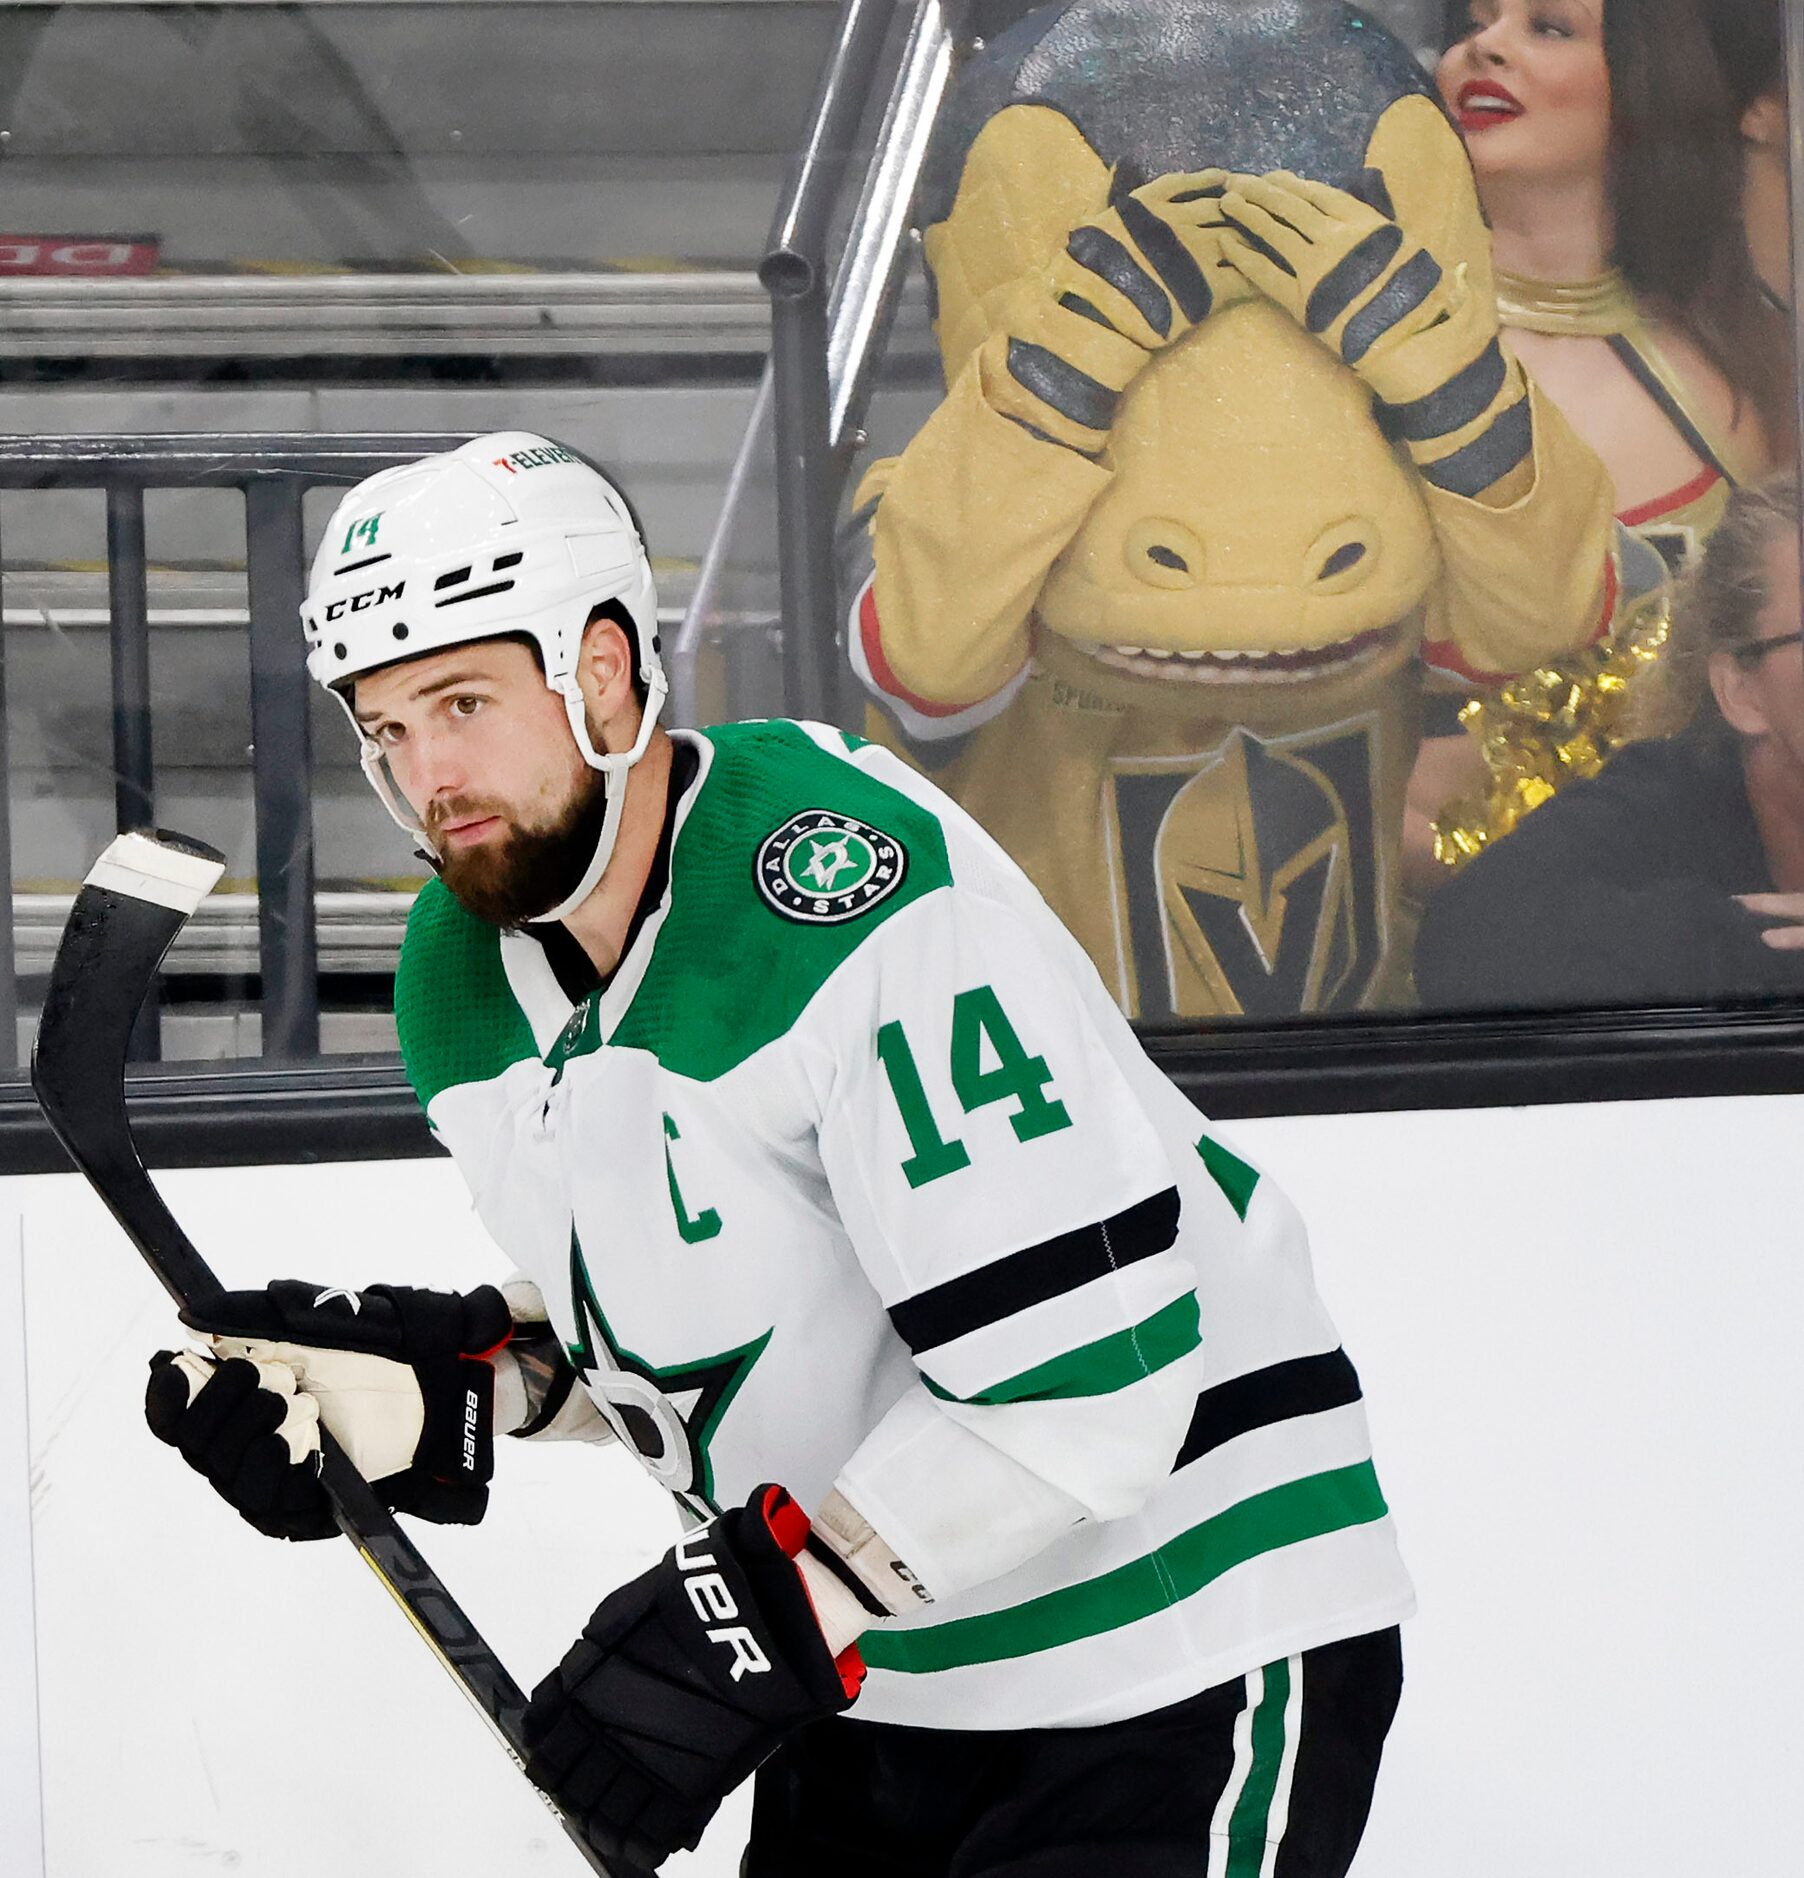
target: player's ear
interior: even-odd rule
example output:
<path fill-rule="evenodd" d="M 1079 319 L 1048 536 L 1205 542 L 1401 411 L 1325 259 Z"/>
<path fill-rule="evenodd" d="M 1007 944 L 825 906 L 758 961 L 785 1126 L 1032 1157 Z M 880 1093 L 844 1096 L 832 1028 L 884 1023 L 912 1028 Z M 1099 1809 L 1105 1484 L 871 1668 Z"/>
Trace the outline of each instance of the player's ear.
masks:
<path fill-rule="evenodd" d="M 612 618 L 594 616 L 586 627 L 578 661 L 578 681 L 583 693 L 591 736 L 599 747 L 630 749 L 640 724 L 640 705 L 634 686 L 634 661 L 631 643 L 625 630 Z"/>
<path fill-rule="evenodd" d="M 613 619 L 599 614 L 590 620 L 585 630 L 580 656 L 579 668 L 585 690 L 589 692 L 593 704 L 605 716 L 612 716 L 623 701 L 632 697 L 632 649 L 624 629 Z"/>

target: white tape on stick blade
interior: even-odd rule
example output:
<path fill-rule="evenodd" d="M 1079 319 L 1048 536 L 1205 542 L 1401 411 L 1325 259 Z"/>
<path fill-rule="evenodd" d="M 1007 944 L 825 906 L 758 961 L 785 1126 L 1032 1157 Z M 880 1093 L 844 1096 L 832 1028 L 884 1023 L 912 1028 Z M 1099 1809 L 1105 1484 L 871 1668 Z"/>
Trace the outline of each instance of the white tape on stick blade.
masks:
<path fill-rule="evenodd" d="M 223 872 L 223 863 L 159 842 L 152 836 L 136 832 L 118 836 L 99 857 L 86 877 L 85 884 L 167 907 L 187 917 L 213 888 Z"/>

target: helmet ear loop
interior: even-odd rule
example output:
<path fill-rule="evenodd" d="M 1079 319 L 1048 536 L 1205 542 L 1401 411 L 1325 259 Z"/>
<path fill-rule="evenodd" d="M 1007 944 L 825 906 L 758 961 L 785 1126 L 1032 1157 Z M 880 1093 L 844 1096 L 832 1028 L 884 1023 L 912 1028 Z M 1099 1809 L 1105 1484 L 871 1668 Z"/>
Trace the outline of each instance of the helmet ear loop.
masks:
<path fill-rule="evenodd" d="M 569 727 L 579 753 L 590 768 L 610 774 L 618 760 L 595 748 L 588 728 L 586 701 L 574 672 L 566 672 L 549 682 L 562 699 Z"/>
<path fill-rule="evenodd" d="M 624 781 L 624 772 L 644 757 L 668 692 L 668 680 L 660 664 L 649 660 L 641 665 L 639 675 L 647 692 L 634 745 L 625 753 L 605 754 L 595 749 L 587 726 L 586 702 L 574 673 L 566 673 L 549 682 L 563 700 L 571 732 L 580 754 L 589 766 Z"/>
<path fill-rule="evenodd" d="M 586 721 L 586 703 L 574 673 L 565 673 L 548 682 L 563 700 L 572 737 L 586 764 L 604 776 L 605 807 L 603 823 L 591 861 L 571 894 L 556 906 L 530 920 L 529 924 L 546 924 L 564 919 L 587 899 L 599 883 L 611 859 L 623 813 L 628 773 L 644 753 L 656 715 L 653 700 L 661 701 L 660 693 L 654 693 L 642 718 L 640 731 L 631 752 L 603 754 L 595 749 Z"/>

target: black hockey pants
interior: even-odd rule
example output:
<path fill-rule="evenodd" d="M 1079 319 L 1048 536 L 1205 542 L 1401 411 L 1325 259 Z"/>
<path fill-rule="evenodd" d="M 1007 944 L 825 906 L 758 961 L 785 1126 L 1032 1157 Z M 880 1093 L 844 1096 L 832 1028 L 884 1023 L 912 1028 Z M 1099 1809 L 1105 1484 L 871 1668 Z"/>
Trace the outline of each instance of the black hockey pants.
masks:
<path fill-rule="evenodd" d="M 838 1719 L 815 1726 L 791 1742 L 758 1773 L 745 1878 L 1263 1878 L 1345 1878 L 1366 1822 L 1383 1745 L 1401 1693 L 1399 1633 L 1394 1629 L 1308 1651 L 1144 1717 L 1094 1727 L 987 1733 L 929 1730 Z"/>

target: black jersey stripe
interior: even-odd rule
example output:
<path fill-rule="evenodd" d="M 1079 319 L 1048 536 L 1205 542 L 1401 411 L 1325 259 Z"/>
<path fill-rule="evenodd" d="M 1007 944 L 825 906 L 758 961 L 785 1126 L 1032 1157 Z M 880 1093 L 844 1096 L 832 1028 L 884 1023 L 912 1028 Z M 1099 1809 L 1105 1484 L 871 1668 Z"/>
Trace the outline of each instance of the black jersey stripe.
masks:
<path fill-rule="evenodd" d="M 1533 446 L 1532 419 L 1527 395 L 1505 410 L 1475 441 L 1437 461 L 1419 464 L 1420 474 L 1436 487 L 1461 497 L 1475 498 L 1528 458 Z"/>
<path fill-rule="evenodd" d="M 1200 1393 L 1191 1425 L 1174 1466 L 1174 1472 L 1244 1434 L 1279 1422 L 1351 1405 L 1363 1398 L 1356 1370 L 1342 1348 L 1322 1354 L 1289 1360 L 1246 1374 Z"/>
<path fill-rule="evenodd" d="M 1008 369 L 1018 384 L 1062 416 L 1092 431 L 1108 431 L 1113 423 L 1120 394 L 1045 348 L 1017 338 L 1010 338 L 1007 354 Z"/>
<path fill-rule="evenodd" d="M 1032 1245 L 891 1306 L 888 1314 L 898 1333 L 917 1356 L 1170 1248 L 1176 1240 L 1180 1206 L 1178 1190 L 1174 1186 L 1105 1220 Z"/>

